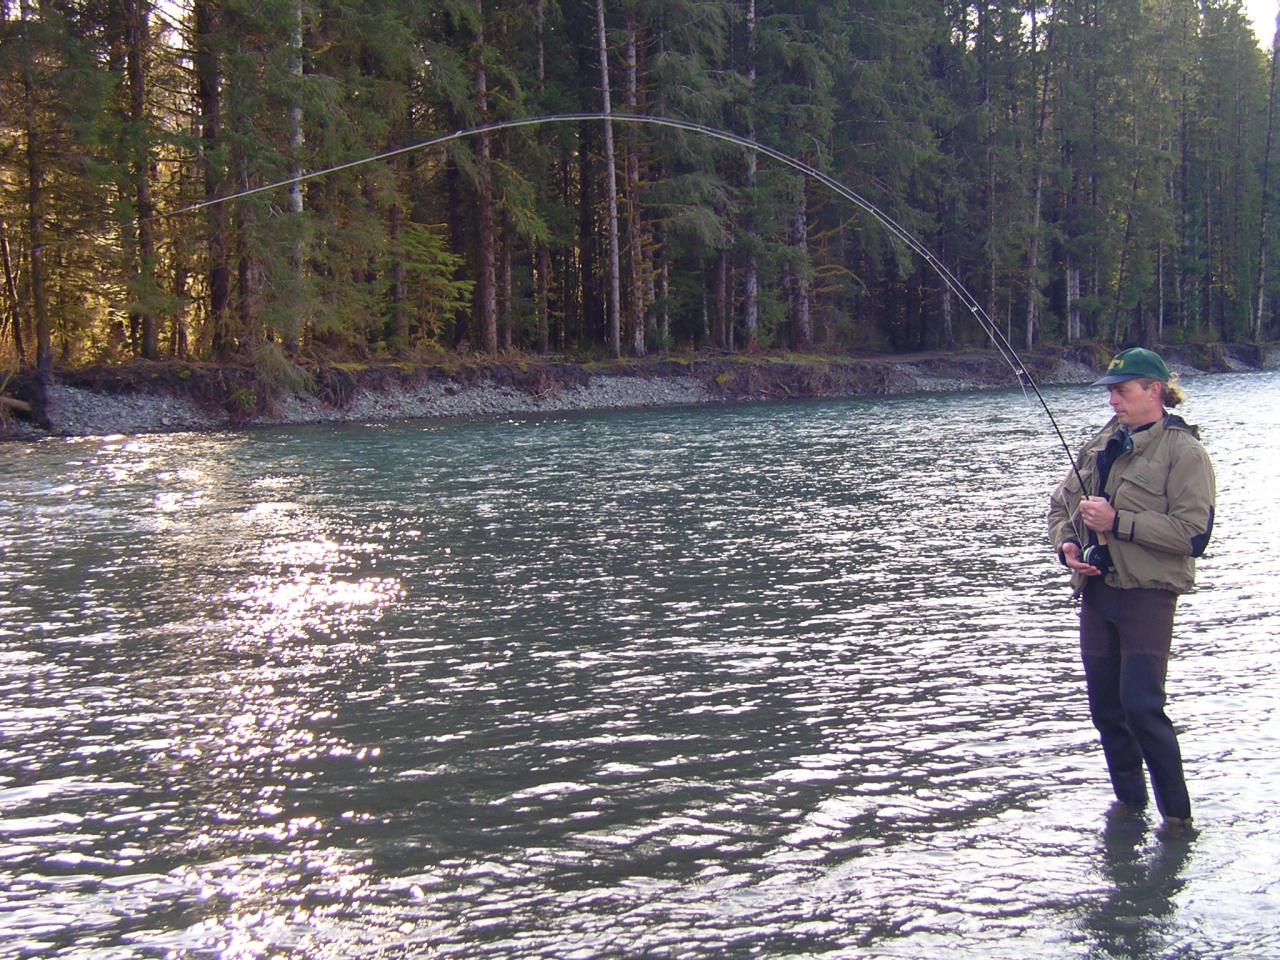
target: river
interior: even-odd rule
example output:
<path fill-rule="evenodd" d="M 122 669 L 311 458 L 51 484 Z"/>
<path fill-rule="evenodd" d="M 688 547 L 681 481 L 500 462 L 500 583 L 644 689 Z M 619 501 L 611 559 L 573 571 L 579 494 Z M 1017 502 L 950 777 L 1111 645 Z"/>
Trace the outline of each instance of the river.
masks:
<path fill-rule="evenodd" d="M 1169 684 L 1200 832 L 1188 841 L 1159 841 L 1150 820 L 1108 822 L 1109 786 L 1088 718 L 1066 579 L 1042 540 L 1046 495 L 1067 465 L 1042 411 L 1018 391 L 590 414 L 495 422 L 425 422 L 9 443 L 0 455 L 0 957 L 535 957 L 1280 958 L 1280 393 L 1275 372 L 1192 378 L 1187 418 L 1200 424 L 1219 475 L 1218 526 L 1195 593 L 1181 600 Z M 1056 387 L 1045 392 L 1073 446 L 1106 419 L 1101 390 Z"/>

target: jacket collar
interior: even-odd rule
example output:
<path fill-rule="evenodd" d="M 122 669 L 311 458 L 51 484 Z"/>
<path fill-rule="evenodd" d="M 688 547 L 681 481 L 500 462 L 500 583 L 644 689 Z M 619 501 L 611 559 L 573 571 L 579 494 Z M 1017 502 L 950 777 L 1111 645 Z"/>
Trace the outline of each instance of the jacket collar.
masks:
<path fill-rule="evenodd" d="M 1189 424 L 1180 416 L 1167 412 L 1163 418 L 1154 422 L 1150 427 L 1131 434 L 1134 453 L 1140 453 L 1148 446 L 1156 442 L 1158 438 L 1166 430 L 1183 430 L 1198 438 L 1199 434 L 1198 428 Z M 1114 415 L 1101 432 L 1100 439 L 1103 444 L 1121 425 Z"/>
<path fill-rule="evenodd" d="M 1154 422 L 1149 426 L 1131 434 L 1135 454 L 1140 453 L 1145 450 L 1146 446 L 1153 444 L 1166 427 L 1165 419 L 1161 419 Z"/>
<path fill-rule="evenodd" d="M 1188 424 L 1181 416 L 1167 412 L 1162 422 L 1164 427 L 1170 429 L 1180 429 L 1188 432 L 1198 439 L 1200 435 L 1198 426 Z"/>

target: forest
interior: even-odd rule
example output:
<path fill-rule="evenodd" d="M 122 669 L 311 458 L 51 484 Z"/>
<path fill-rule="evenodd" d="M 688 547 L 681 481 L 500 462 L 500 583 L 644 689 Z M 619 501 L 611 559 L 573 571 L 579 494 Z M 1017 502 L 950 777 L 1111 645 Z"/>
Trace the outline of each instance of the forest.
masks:
<path fill-rule="evenodd" d="M 688 351 L 840 354 L 980 347 L 984 332 L 928 263 L 837 192 L 766 155 L 687 129 L 585 118 L 485 130 L 506 120 L 587 112 L 676 118 L 749 138 L 821 171 L 883 210 L 939 259 L 1019 347 L 1090 341 L 1111 344 L 1274 340 L 1280 274 L 1269 261 L 1277 230 L 1276 53 L 1262 50 L 1237 0 L 649 0 L 0 0 L 0 370 L 170 359 L 267 364 L 385 360 L 425 363 L 460 355 L 551 354 L 588 359 Z M 459 130 L 478 131 L 438 145 L 405 149 Z"/>

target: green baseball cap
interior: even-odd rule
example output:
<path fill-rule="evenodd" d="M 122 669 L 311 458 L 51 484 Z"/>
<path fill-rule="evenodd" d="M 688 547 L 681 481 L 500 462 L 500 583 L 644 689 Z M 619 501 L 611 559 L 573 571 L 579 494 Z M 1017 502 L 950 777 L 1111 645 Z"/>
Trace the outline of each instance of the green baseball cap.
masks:
<path fill-rule="evenodd" d="M 1133 347 L 1120 352 L 1111 361 L 1102 377 L 1095 381 L 1093 385 L 1109 385 L 1133 379 L 1146 379 L 1168 383 L 1171 374 L 1168 367 L 1157 353 L 1141 347 Z"/>

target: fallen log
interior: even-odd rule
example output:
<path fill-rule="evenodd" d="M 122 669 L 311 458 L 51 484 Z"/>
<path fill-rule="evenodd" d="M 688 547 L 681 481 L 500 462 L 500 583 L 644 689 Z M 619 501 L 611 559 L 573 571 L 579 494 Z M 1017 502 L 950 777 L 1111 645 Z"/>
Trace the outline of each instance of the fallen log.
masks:
<path fill-rule="evenodd" d="M 25 401 L 10 397 L 0 396 L 0 406 L 6 407 L 23 413 L 30 414 L 33 412 L 32 406 Z"/>

